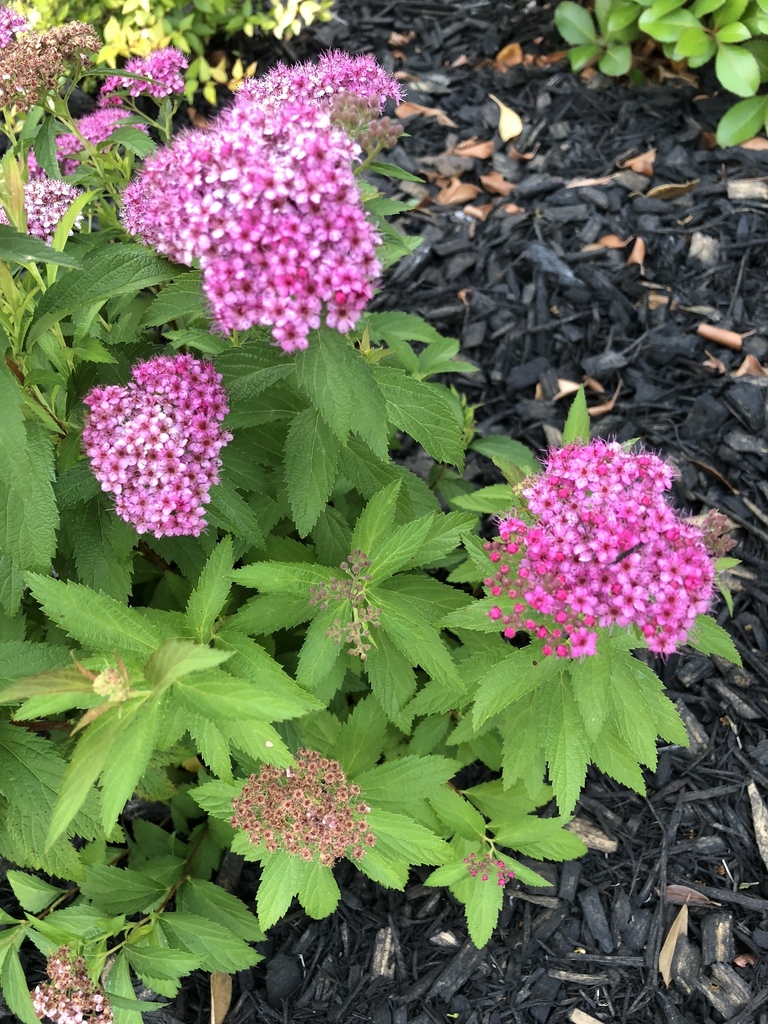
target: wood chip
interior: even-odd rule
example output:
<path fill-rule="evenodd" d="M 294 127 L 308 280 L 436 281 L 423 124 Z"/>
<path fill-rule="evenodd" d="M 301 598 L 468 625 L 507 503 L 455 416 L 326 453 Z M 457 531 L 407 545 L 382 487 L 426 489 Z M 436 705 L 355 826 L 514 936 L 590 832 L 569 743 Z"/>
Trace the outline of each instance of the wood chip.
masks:
<path fill-rule="evenodd" d="M 371 966 L 371 974 L 375 977 L 393 979 L 395 975 L 395 945 L 393 929 L 389 926 L 378 930 L 374 945 Z"/>
<path fill-rule="evenodd" d="M 733 931 L 733 915 L 729 912 L 718 912 L 708 914 L 703 918 L 701 931 L 702 959 L 703 964 L 708 967 L 715 963 L 728 963 L 732 961 L 735 955 L 735 943 Z"/>
<path fill-rule="evenodd" d="M 579 1009 L 575 1008 L 570 1011 L 569 1020 L 574 1024 L 601 1024 L 603 1023 L 589 1014 Z"/>
<path fill-rule="evenodd" d="M 768 201 L 768 184 L 764 178 L 756 178 L 727 182 L 727 195 L 729 200 L 748 200 L 752 199 Z"/>
<path fill-rule="evenodd" d="M 752 820 L 759 853 L 764 864 L 768 867 L 768 809 L 754 782 L 750 781 L 747 788 L 752 812 Z"/>
<path fill-rule="evenodd" d="M 392 47 L 398 47 L 405 46 L 414 41 L 416 37 L 416 33 L 412 31 L 401 32 L 397 31 L 393 31 L 388 38 L 387 44 Z"/>
<path fill-rule="evenodd" d="M 230 1008 L 232 993 L 232 975 L 222 972 L 213 972 L 210 976 L 210 1024 L 222 1024 Z"/>
<path fill-rule="evenodd" d="M 603 853 L 614 853 L 618 848 L 618 841 L 609 837 L 596 826 L 582 817 L 576 816 L 564 827 L 574 834 L 584 842 L 588 849 L 598 850 Z"/>

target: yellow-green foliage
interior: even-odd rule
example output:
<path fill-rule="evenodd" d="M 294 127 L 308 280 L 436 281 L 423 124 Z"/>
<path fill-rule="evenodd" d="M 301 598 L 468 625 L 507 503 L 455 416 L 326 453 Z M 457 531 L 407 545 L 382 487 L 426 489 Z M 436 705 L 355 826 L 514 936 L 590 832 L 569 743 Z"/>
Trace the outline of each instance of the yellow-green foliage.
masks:
<path fill-rule="evenodd" d="M 105 40 L 98 59 L 114 68 L 120 59 L 136 55 L 144 56 L 152 50 L 170 45 L 176 46 L 190 56 L 186 93 L 189 100 L 200 87 L 209 103 L 216 104 L 216 84 L 229 84 L 233 89 L 252 68 L 244 68 L 239 59 L 230 67 L 225 57 L 214 65 L 208 62 L 206 51 L 212 37 L 220 32 L 229 37 L 241 31 L 252 37 L 256 31 L 273 34 L 278 38 L 290 38 L 315 20 L 326 21 L 330 19 L 333 0 L 270 0 L 262 5 L 259 0 L 248 0 L 234 5 L 230 0 L 196 0 L 181 6 L 174 0 L 32 0 L 30 20 L 36 28 L 42 29 L 72 20 L 78 20 L 94 25 Z"/>

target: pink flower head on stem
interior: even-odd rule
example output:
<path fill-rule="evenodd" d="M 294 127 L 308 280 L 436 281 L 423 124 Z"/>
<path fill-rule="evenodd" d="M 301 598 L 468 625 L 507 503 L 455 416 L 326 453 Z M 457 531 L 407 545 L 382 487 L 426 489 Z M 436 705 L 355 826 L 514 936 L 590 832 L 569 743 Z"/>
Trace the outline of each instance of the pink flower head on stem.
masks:
<path fill-rule="evenodd" d="M 111 385 L 93 389 L 84 400 L 89 409 L 82 440 L 94 474 L 105 491 L 114 494 L 117 514 L 141 533 L 152 533 L 155 537 L 189 535 L 198 536 L 206 525 L 204 505 L 210 500 L 210 488 L 219 482 L 220 451 L 233 437 L 220 426 L 228 411 L 226 394 L 213 365 L 189 355 L 158 356 L 135 366 L 128 386 Z"/>
<path fill-rule="evenodd" d="M 302 101 L 267 108 L 241 99 L 208 130 L 188 131 L 148 158 L 140 175 L 123 193 L 125 227 L 174 261 L 189 264 L 198 259 L 203 272 L 203 284 L 216 324 L 222 331 L 245 330 L 255 325 L 271 326 L 274 339 L 285 351 L 306 348 L 308 333 L 322 322 L 345 333 L 355 324 L 373 293 L 371 281 L 381 270 L 374 250 L 378 237 L 366 218 L 351 166 L 361 151 L 346 133 L 333 125 L 328 111 Z"/>
<path fill-rule="evenodd" d="M 109 76 L 100 91 L 100 104 L 111 106 L 116 98 L 111 96 L 114 91 L 124 89 L 133 97 L 147 95 L 159 100 L 173 94 L 180 94 L 184 92 L 185 84 L 182 73 L 188 66 L 188 61 L 182 52 L 174 47 L 166 47 L 152 52 L 145 57 L 133 57 L 126 62 L 124 70 L 143 77 L 137 78 L 117 74 Z"/>
<path fill-rule="evenodd" d="M 587 445 L 573 444 L 550 453 L 544 472 L 531 480 L 524 491 L 533 525 L 512 513 L 499 524 L 499 539 L 485 545 L 496 572 L 484 582 L 491 596 L 502 598 L 505 606 L 495 605 L 489 613 L 510 638 L 520 629 L 544 641 L 543 652 L 561 657 L 582 657 L 597 653 L 595 626 L 638 626 L 652 651 L 670 655 L 684 642 L 697 614 L 706 612 L 713 592 L 714 568 L 702 529 L 684 520 L 666 501 L 674 470 L 655 454 L 626 452 L 619 443 L 596 440 Z"/>
<path fill-rule="evenodd" d="M 16 33 L 28 31 L 29 25 L 25 17 L 10 7 L 4 5 L 0 7 L 0 48 L 6 48 L 13 39 Z"/>
<path fill-rule="evenodd" d="M 81 190 L 62 180 L 49 178 L 41 171 L 39 176 L 24 185 L 24 203 L 27 220 L 27 233 L 49 244 L 52 242 L 56 227 L 75 199 L 82 194 Z M 0 223 L 9 224 L 6 212 L 0 206 Z M 78 214 L 74 225 L 78 227 L 82 220 L 82 214 Z"/>

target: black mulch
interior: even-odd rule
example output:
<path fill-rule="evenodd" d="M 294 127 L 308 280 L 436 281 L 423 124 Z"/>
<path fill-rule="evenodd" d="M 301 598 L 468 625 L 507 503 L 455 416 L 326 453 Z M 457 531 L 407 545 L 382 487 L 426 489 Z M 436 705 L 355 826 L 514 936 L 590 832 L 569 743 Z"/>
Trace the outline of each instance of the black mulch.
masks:
<path fill-rule="evenodd" d="M 262 965 L 237 977 L 228 1022 L 376 1024 L 608 1024 L 766 1024 L 768 1020 L 768 884 L 756 840 L 750 797 L 768 796 L 768 690 L 768 436 L 765 429 L 768 376 L 731 376 L 748 354 L 767 362 L 768 151 L 706 148 L 726 102 L 706 75 L 696 84 L 666 76 L 662 85 L 630 89 L 600 76 L 580 81 L 563 62 L 495 70 L 492 57 L 511 41 L 533 56 L 558 50 L 550 6 L 465 0 L 337 0 L 337 19 L 286 46 L 261 51 L 262 67 L 278 56 L 289 61 L 331 46 L 375 54 L 387 68 L 400 74 L 410 102 L 441 109 L 456 127 L 413 116 L 392 159 L 414 173 L 432 172 L 473 184 L 493 170 L 516 186 L 506 197 L 482 192 L 470 203 L 488 216 L 433 202 L 440 184 L 398 195 L 428 197 L 401 221 L 403 230 L 423 236 L 423 245 L 390 274 L 375 306 L 418 312 L 442 331 L 462 339 L 462 355 L 480 368 L 457 382 L 477 409 L 478 431 L 512 435 L 540 450 L 557 437 L 568 409 L 559 382 L 592 378 L 605 392 L 590 394 L 590 404 L 604 403 L 621 387 L 613 409 L 593 421 L 603 436 L 641 437 L 678 466 L 677 501 L 694 514 L 718 506 L 733 519 L 741 566 L 733 578 L 735 616 L 721 606 L 717 619 L 730 630 L 744 660 L 743 670 L 692 653 L 657 666 L 689 727 L 690 749 L 666 748 L 642 798 L 593 773 L 577 810 L 581 830 L 592 849 L 580 862 L 545 866 L 552 889 L 508 888 L 509 897 L 491 944 L 480 952 L 468 941 L 462 913 L 449 895 L 422 887 L 417 871 L 405 894 L 377 889 L 346 863 L 339 870 L 343 903 L 333 918 L 313 923 L 297 909 L 271 930 Z M 209 1020 L 207 977 L 193 976 L 172 1008 L 149 1018 L 168 1024 Z M 658 974 L 659 950 L 681 903 L 690 898 L 688 939 L 680 944 L 669 989 Z M 525 132 L 506 148 L 495 133 L 499 115 L 491 93 L 521 114 Z M 617 174 L 618 164 L 655 147 L 652 179 L 627 169 L 607 183 L 568 188 L 569 182 Z M 696 336 L 702 322 L 747 334 L 740 353 Z M 471 136 L 496 143 L 489 160 L 444 155 Z M 643 194 L 661 184 L 696 182 L 690 190 L 656 197 Z M 624 249 L 587 248 L 609 233 L 630 241 Z M 644 267 L 626 262 L 636 236 L 645 242 Z M 254 891 L 247 869 L 237 891 L 248 900 Z M 479 460 L 469 471 L 490 483 Z"/>

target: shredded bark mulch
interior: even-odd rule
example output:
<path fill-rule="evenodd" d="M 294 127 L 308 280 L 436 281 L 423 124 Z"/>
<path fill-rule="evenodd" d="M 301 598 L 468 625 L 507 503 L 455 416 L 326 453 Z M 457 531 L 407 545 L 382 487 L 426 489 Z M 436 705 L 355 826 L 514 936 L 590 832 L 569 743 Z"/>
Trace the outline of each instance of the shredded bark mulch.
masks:
<path fill-rule="evenodd" d="M 541 451 L 557 440 L 567 412 L 569 384 L 587 379 L 595 429 L 602 436 L 643 439 L 679 469 L 676 500 L 693 514 L 720 507 L 732 520 L 741 565 L 732 576 L 734 616 L 721 604 L 716 618 L 733 634 L 744 668 L 690 653 L 656 664 L 690 731 L 690 748 L 665 748 L 643 798 L 593 772 L 580 802 L 575 826 L 591 849 L 581 861 L 543 867 L 552 888 L 510 887 L 500 924 L 486 950 L 470 943 L 461 910 L 448 894 L 423 887 L 416 871 L 405 894 L 376 888 L 346 863 L 338 870 L 343 902 L 333 918 L 315 923 L 296 910 L 270 931 L 263 964 L 236 977 L 228 1023 L 419 1024 L 766 1024 L 768 1020 L 768 836 L 768 740 L 764 731 L 768 699 L 768 435 L 766 431 L 768 340 L 768 149 L 716 149 L 713 132 L 729 101 L 706 74 L 694 81 L 647 52 L 643 64 L 653 84 L 632 88 L 598 74 L 575 76 L 561 58 L 550 5 L 448 0 L 337 0 L 337 18 L 284 45 L 247 43 L 263 70 L 277 57 L 290 61 L 329 47 L 372 53 L 402 80 L 409 102 L 440 113 L 413 113 L 391 160 L 425 179 L 425 185 L 380 183 L 394 196 L 419 200 L 399 225 L 424 241 L 388 275 L 375 307 L 417 312 L 443 332 L 461 339 L 463 356 L 479 369 L 457 380 L 476 412 L 478 434 L 508 434 Z M 208 977 L 191 978 L 172 1007 L 145 1017 L 159 1024 L 209 1020 Z M 658 970 L 662 945 L 683 903 L 688 905 L 688 933 L 678 946 L 667 988 Z M 506 144 L 498 136 L 499 108 L 491 94 L 522 117 L 523 134 Z M 239 896 L 252 899 L 254 879 L 231 858 L 224 868 Z M 494 482 L 485 459 L 468 466 L 479 483 Z"/>

